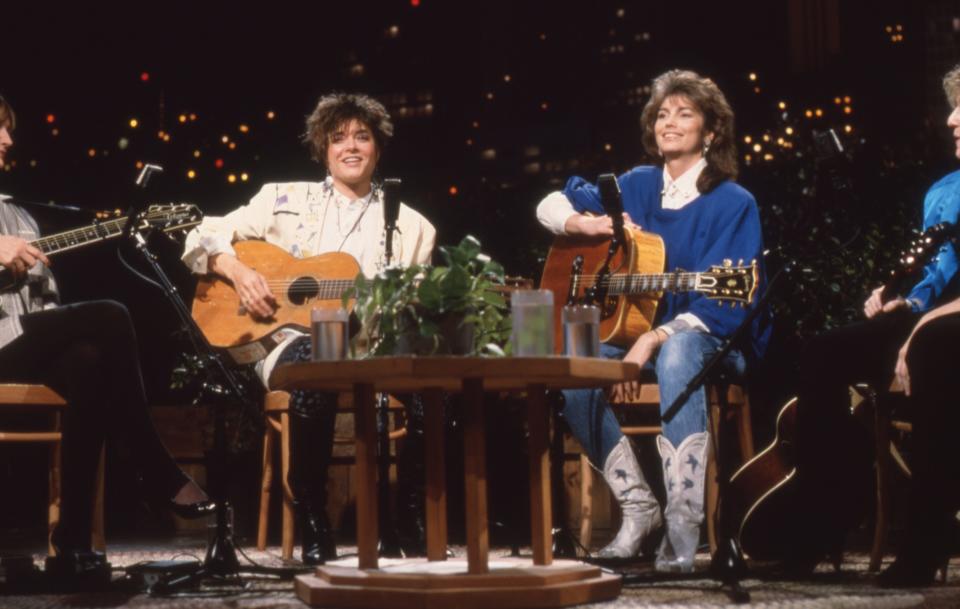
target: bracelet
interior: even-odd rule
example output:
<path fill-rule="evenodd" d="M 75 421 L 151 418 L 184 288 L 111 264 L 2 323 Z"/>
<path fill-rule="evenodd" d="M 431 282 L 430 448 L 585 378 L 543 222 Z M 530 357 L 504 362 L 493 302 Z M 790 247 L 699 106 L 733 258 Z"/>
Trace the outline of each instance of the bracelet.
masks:
<path fill-rule="evenodd" d="M 664 330 L 658 327 L 659 328 L 654 328 L 652 331 L 659 336 L 660 336 L 662 332 L 663 338 L 660 342 L 661 342 L 661 344 L 666 341 L 669 337 L 669 334 Z"/>

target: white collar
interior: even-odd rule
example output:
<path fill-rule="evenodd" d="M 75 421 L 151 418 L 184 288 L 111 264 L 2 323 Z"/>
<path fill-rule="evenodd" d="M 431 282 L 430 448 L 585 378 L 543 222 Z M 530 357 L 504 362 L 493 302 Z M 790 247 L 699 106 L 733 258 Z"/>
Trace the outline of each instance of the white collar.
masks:
<path fill-rule="evenodd" d="M 663 188 L 661 192 L 662 200 L 662 207 L 666 209 L 680 209 L 701 195 L 697 187 L 697 181 L 708 163 L 702 158 L 675 180 L 671 177 L 666 167 L 663 168 Z"/>
<path fill-rule="evenodd" d="M 353 199 L 337 190 L 333 184 L 332 178 L 328 176 L 325 180 L 325 186 L 327 186 L 332 194 L 332 198 L 335 205 L 339 207 L 349 207 L 351 208 L 364 207 L 372 201 L 375 188 L 371 187 L 370 192 L 359 198 Z"/>

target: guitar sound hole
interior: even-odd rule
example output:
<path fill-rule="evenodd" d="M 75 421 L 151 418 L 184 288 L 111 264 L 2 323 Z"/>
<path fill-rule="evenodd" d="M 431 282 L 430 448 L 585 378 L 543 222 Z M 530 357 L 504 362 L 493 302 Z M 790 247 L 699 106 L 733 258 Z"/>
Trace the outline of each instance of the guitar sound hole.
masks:
<path fill-rule="evenodd" d="M 316 279 L 309 277 L 299 277 L 291 283 L 288 289 L 288 298 L 291 303 L 295 305 L 301 305 L 312 299 L 316 298 L 319 294 L 319 284 Z"/>

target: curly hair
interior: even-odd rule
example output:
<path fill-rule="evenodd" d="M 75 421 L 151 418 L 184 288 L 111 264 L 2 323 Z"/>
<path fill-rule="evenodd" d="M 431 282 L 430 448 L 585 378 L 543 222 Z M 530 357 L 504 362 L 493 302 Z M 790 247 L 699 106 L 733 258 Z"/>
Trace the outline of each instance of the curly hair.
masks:
<path fill-rule="evenodd" d="M 382 153 L 393 134 L 393 126 L 388 112 L 383 104 L 368 96 L 360 94 L 334 93 L 320 98 L 315 109 L 306 121 L 306 132 L 302 139 L 311 149 L 312 158 L 318 162 L 325 164 L 328 145 L 331 136 L 341 127 L 352 120 L 356 120 L 370 129 L 378 150 Z"/>
<path fill-rule="evenodd" d="M 942 81 L 943 89 L 950 107 L 953 108 L 957 106 L 958 98 L 960 98 L 960 63 L 945 74 Z"/>
<path fill-rule="evenodd" d="M 12 108 L 2 95 L 0 95 L 0 127 L 6 127 L 12 131 L 16 125 L 16 119 Z"/>
<path fill-rule="evenodd" d="M 642 141 L 647 152 L 655 156 L 659 153 L 654 128 L 659 110 L 666 99 L 671 96 L 681 96 L 686 98 L 703 114 L 704 120 L 703 130 L 714 135 L 705 157 L 707 165 L 698 179 L 697 188 L 703 193 L 708 192 L 725 180 L 734 180 L 738 173 L 738 168 L 733 111 L 719 87 L 710 79 L 688 70 L 671 70 L 653 79 L 651 96 L 641 114 L 641 123 L 644 130 Z"/>

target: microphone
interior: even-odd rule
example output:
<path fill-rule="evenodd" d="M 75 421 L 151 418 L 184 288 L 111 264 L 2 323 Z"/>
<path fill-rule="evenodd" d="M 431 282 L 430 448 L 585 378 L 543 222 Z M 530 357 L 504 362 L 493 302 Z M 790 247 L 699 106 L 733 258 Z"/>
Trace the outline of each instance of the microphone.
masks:
<path fill-rule="evenodd" d="M 135 231 L 137 224 L 137 219 L 146 208 L 148 204 L 146 196 L 144 193 L 152 176 L 163 172 L 163 168 L 157 164 L 146 163 L 134 182 L 139 191 L 132 195 L 132 201 L 127 211 L 127 218 L 121 234 L 125 237 L 131 237 Z"/>
<path fill-rule="evenodd" d="M 598 175 L 598 188 L 601 205 L 606 213 L 611 219 L 613 223 L 614 237 L 621 245 L 626 245 L 626 236 L 624 230 L 624 221 L 623 216 L 624 210 L 621 195 L 621 191 L 617 180 L 615 174 L 611 173 Z"/>
<path fill-rule="evenodd" d="M 403 180 L 396 178 L 388 178 L 383 180 L 381 187 L 381 193 L 384 217 L 385 237 L 385 253 L 386 265 L 389 266 L 393 257 L 393 234 L 396 230 L 396 225 L 400 209 L 399 190 Z"/>

